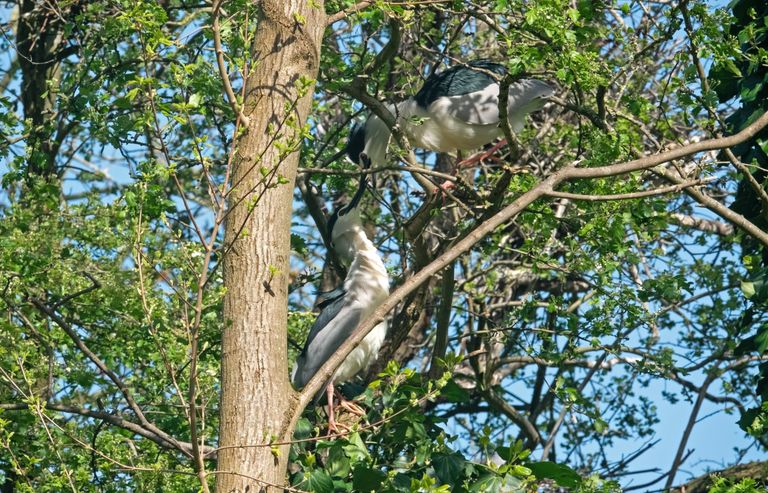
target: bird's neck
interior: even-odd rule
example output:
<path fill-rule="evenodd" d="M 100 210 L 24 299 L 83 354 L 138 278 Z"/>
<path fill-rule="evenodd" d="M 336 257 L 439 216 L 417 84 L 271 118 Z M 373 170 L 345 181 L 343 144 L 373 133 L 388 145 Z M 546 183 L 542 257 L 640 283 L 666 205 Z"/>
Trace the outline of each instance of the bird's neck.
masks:
<path fill-rule="evenodd" d="M 388 293 L 389 285 L 388 273 L 384 264 L 375 246 L 362 231 L 356 231 L 352 240 L 355 253 L 345 281 L 345 287 L 348 291 L 352 290 L 354 284 L 363 283 L 367 286 L 373 287 L 385 294 Z M 370 286 L 373 282 L 377 286 Z"/>
<path fill-rule="evenodd" d="M 385 271 L 383 263 L 375 246 L 367 236 L 362 229 L 354 232 L 353 240 L 352 240 L 354 251 L 354 258 L 361 257 L 362 260 L 369 263 L 374 263 L 381 267 L 381 270 Z"/>

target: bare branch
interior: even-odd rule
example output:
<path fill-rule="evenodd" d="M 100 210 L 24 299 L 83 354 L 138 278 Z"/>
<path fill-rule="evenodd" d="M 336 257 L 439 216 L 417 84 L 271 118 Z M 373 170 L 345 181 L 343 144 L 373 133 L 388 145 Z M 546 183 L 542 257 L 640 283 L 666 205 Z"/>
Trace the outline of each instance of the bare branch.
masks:
<path fill-rule="evenodd" d="M 45 403 L 45 409 L 68 414 L 74 414 L 82 416 L 101 420 L 112 425 L 125 429 L 150 440 L 165 448 L 180 450 L 177 446 L 168 442 L 168 440 L 162 436 L 157 434 L 141 425 L 124 418 L 119 414 L 102 411 L 97 411 L 64 404 L 54 403 Z M 15 411 L 29 411 L 29 405 L 25 403 L 0 403 L 0 409 L 10 412 Z M 187 442 L 176 442 L 186 454 L 191 455 L 192 451 L 192 444 Z M 217 451 L 212 447 L 205 447 L 204 453 L 207 459 L 214 459 Z"/>
<path fill-rule="evenodd" d="M 768 462 L 762 461 L 757 461 L 744 464 L 739 464 L 721 470 L 708 472 L 702 476 L 696 478 L 681 486 L 671 489 L 670 492 L 679 493 L 705 493 L 710 490 L 714 478 L 719 477 L 734 480 L 739 480 L 749 478 L 755 479 L 764 483 L 768 478 Z"/>
<path fill-rule="evenodd" d="M 668 490 L 672 487 L 677 471 L 684 459 L 685 448 L 689 438 L 697 419 L 698 414 L 705 398 L 706 391 L 709 386 L 716 378 L 717 373 L 713 371 L 708 374 L 698 393 L 696 400 L 690 414 L 689 419 L 680 442 L 674 459 L 668 475 L 664 490 Z"/>
<path fill-rule="evenodd" d="M 548 194 L 548 196 L 559 198 L 563 198 L 575 200 L 592 201 L 626 200 L 656 196 L 672 193 L 676 193 L 686 188 L 703 184 L 712 180 L 695 180 L 697 181 L 686 182 L 679 184 L 661 188 L 621 194 L 597 195 L 590 195 L 562 192 L 553 192 Z"/>
<path fill-rule="evenodd" d="M 361 1 L 349 8 L 338 12 L 332 15 L 328 16 L 327 21 L 326 20 L 328 27 L 334 23 L 344 19 L 351 15 L 359 12 L 375 2 L 371 0 L 364 0 L 366 1 Z"/>
<path fill-rule="evenodd" d="M 520 427 L 527 438 L 527 447 L 533 448 L 542 441 L 536 426 L 516 410 L 506 401 L 496 394 L 494 390 L 490 389 L 483 393 L 490 404 L 504 414 L 511 420 Z"/>
<path fill-rule="evenodd" d="M 592 168 L 576 168 L 577 163 L 571 163 L 543 180 L 537 185 L 481 224 L 449 248 L 445 252 L 407 280 L 389 296 L 369 318 L 356 329 L 352 336 L 348 338 L 335 354 L 323 365 L 298 396 L 297 406 L 291 424 L 288 429 L 292 429 L 301 412 L 351 351 L 385 316 L 395 305 L 454 260 L 468 251 L 479 241 L 498 227 L 513 218 L 536 200 L 553 192 L 555 187 L 566 180 L 614 176 L 654 167 L 660 164 L 701 152 L 733 146 L 748 140 L 768 124 L 768 113 L 765 113 L 747 128 L 732 136 L 701 141 L 661 153 L 623 163 Z"/>
<path fill-rule="evenodd" d="M 730 236 L 734 234 L 734 227 L 730 224 L 718 221 L 697 217 L 691 215 L 677 214 L 678 213 L 672 215 L 672 219 L 679 225 L 717 234 L 721 236 Z"/>
<path fill-rule="evenodd" d="M 684 192 L 702 205 L 714 212 L 721 217 L 728 220 L 736 226 L 755 238 L 768 247 L 768 233 L 761 229 L 741 215 L 714 199 L 694 188 L 686 188 Z M 657 173 L 669 181 L 675 183 L 680 184 L 684 182 L 683 178 L 669 171 L 662 171 Z M 723 140 L 721 139 L 712 139 L 715 140 Z M 766 114 L 761 119 L 765 118 Z"/>
<path fill-rule="evenodd" d="M 438 360 L 444 358 L 446 353 L 448 342 L 448 332 L 452 307 L 452 303 L 455 284 L 454 274 L 455 264 L 451 263 L 443 272 L 441 284 L 440 301 L 437 318 L 437 324 L 435 341 L 430 365 L 429 374 L 431 378 L 437 378 L 441 371 L 441 366 Z"/>

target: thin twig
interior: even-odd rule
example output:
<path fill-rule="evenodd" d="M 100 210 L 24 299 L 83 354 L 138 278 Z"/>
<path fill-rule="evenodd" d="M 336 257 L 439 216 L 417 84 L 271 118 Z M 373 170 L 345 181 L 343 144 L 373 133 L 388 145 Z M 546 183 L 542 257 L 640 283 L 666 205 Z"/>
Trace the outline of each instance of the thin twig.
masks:
<path fill-rule="evenodd" d="M 120 377 L 116 374 L 92 351 L 88 347 L 69 324 L 40 300 L 34 297 L 29 300 L 41 313 L 47 316 L 63 330 L 75 344 L 81 352 L 99 368 L 113 383 L 120 391 L 131 409 L 136 415 L 143 427 L 163 438 L 166 442 L 184 453 L 188 453 L 175 438 L 159 429 L 159 428 L 147 420 L 141 408 L 135 400 L 130 390 Z"/>
<path fill-rule="evenodd" d="M 243 126 L 248 127 L 249 121 L 248 117 L 244 113 L 238 103 L 231 84 L 224 59 L 224 53 L 221 41 L 220 27 L 219 22 L 219 14 L 223 0 L 216 0 L 213 6 L 212 13 L 212 31 L 217 64 L 224 90 L 230 105 L 237 118 L 241 121 Z"/>
<path fill-rule="evenodd" d="M 717 377 L 717 372 L 713 370 L 708 373 L 705 380 L 699 390 L 696 400 L 689 416 L 688 422 L 682 436 L 674 459 L 668 475 L 664 490 L 668 490 L 672 487 L 677 471 L 684 459 L 685 448 L 691 433 L 696 423 L 696 419 L 703 403 L 705 398 L 707 388 Z"/>

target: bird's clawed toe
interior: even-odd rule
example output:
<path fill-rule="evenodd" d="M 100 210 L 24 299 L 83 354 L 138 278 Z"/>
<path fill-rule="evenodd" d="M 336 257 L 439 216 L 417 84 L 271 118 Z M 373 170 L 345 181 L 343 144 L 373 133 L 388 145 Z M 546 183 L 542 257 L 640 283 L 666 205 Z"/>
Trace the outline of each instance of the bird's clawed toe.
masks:
<path fill-rule="evenodd" d="M 366 413 L 364 409 L 353 401 L 344 399 L 341 399 L 338 406 L 343 408 L 351 413 L 362 417 L 366 415 Z"/>

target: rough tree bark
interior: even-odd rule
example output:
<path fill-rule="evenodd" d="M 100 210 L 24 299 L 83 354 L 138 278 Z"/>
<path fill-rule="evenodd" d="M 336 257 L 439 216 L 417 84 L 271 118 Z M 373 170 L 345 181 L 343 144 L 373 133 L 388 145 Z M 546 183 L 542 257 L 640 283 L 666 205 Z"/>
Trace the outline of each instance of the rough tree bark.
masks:
<path fill-rule="evenodd" d="M 56 173 L 55 158 L 64 132 L 60 128 L 57 136 L 56 122 L 62 117 L 54 111 L 56 96 L 55 92 L 59 81 L 61 60 L 67 55 L 66 50 L 62 51 L 65 40 L 63 33 L 64 14 L 69 15 L 78 2 L 69 5 L 65 10 L 58 10 L 47 3 L 31 0 L 21 0 L 18 5 L 18 17 L 16 33 L 16 43 L 19 64 L 22 73 L 21 92 L 25 118 L 31 125 L 26 141 L 28 156 L 28 175 L 50 177 Z"/>
<path fill-rule="evenodd" d="M 224 278 L 227 291 L 224 302 L 225 323 L 222 339 L 221 418 L 217 474 L 217 491 L 222 493 L 277 490 L 284 484 L 287 464 L 288 448 L 248 447 L 243 445 L 262 444 L 287 434 L 296 399 L 287 377 L 287 295 L 290 230 L 293 191 L 299 155 L 285 150 L 285 145 L 298 147 L 300 129 L 304 125 L 311 105 L 312 87 L 303 92 L 297 91 L 300 77 L 316 79 L 319 67 L 320 46 L 326 19 L 322 1 L 288 0 L 267 0 L 260 2 L 258 24 L 252 48 L 254 64 L 247 81 L 243 112 L 248 119 L 247 129 L 238 142 L 230 180 L 234 187 L 228 199 L 230 208 L 225 231 L 225 244 L 230 253 L 224 258 Z M 277 173 L 286 178 L 278 185 Z M 265 168 L 271 173 L 263 178 Z"/>

